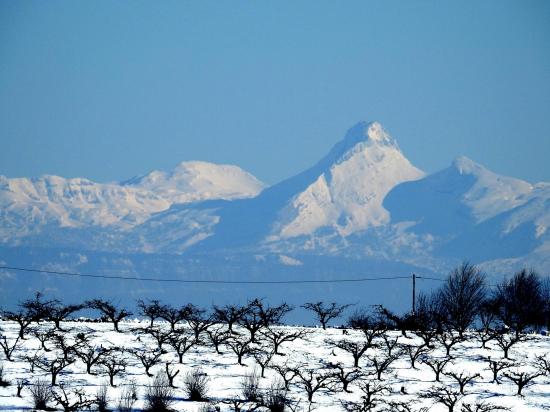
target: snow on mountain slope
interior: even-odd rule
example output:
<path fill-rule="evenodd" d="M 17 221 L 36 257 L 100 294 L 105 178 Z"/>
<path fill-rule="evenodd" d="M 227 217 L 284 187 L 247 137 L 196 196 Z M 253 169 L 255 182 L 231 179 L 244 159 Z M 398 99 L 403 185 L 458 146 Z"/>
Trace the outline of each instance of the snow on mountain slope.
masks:
<path fill-rule="evenodd" d="M 360 122 L 349 130 L 324 158 L 307 170 L 268 188 L 251 175 L 236 166 L 218 165 L 202 162 L 184 162 L 168 172 L 158 171 L 120 183 L 100 184 L 84 179 L 68 179 L 52 176 L 30 179 L 10 179 L 0 176 L 0 244 L 12 246 L 79 248 L 85 250 L 121 253 L 177 254 L 217 256 L 270 254 L 304 261 L 304 256 L 326 256 L 357 260 L 364 259 L 403 263 L 432 270 L 446 269 L 464 259 L 495 265 L 516 265 L 523 261 L 537 268 L 550 260 L 550 184 L 541 183 L 533 185 L 518 179 L 501 176 L 464 157 L 457 158 L 449 168 L 427 176 L 407 160 L 394 140 L 379 123 Z"/>
<path fill-rule="evenodd" d="M 173 203 L 184 203 L 212 199 L 230 199 L 252 197 L 257 195 L 266 186 L 249 173 L 234 165 L 222 165 L 199 161 L 189 161 L 181 163 L 169 172 L 155 170 L 144 176 L 134 178 L 122 183 L 123 186 L 148 190 Z"/>
<path fill-rule="evenodd" d="M 167 209 L 171 203 L 152 193 L 131 188 L 125 188 L 115 184 L 99 184 L 82 178 L 68 179 L 56 176 L 44 176 L 37 178 L 19 178 L 9 179 L 0 175 L 0 237 L 4 241 L 39 232 L 44 226 L 70 227 L 74 228 L 90 226 L 100 227 L 113 226 L 128 228 L 143 221 L 152 213 Z"/>
<path fill-rule="evenodd" d="M 153 172 L 145 176 L 128 181 L 123 184 L 111 183 L 97 183 L 81 178 L 68 179 L 61 177 L 48 175 L 37 178 L 7 178 L 0 175 L 0 243 L 18 244 L 21 239 L 39 234 L 52 234 L 64 228 L 84 229 L 89 228 L 97 232 L 115 230 L 127 231 L 144 222 L 156 213 L 169 209 L 172 204 L 217 198 L 228 199 L 247 197 L 255 195 L 263 188 L 263 184 L 251 175 L 236 166 L 211 164 L 204 162 L 184 162 L 170 172 Z M 87 234 L 83 232 L 81 236 L 85 239 Z"/>
<path fill-rule="evenodd" d="M 299 174 L 266 189 L 255 198 L 232 202 L 219 210 L 219 224 L 213 228 L 213 233 L 202 244 L 203 249 L 238 247 L 256 247 L 267 242 L 272 244 L 290 239 L 300 239 L 304 236 L 314 236 L 320 231 L 329 231 L 340 237 L 371 227 L 383 225 L 389 222 L 389 215 L 382 205 L 383 198 L 397 183 L 421 178 L 425 174 L 415 167 L 404 157 L 396 143 L 379 123 L 360 122 L 349 130 L 343 140 L 336 144 L 330 152 L 314 166 Z"/>
<path fill-rule="evenodd" d="M 153 216 L 142 224 L 137 226 L 131 231 L 127 233 L 124 242 L 127 249 L 135 252 L 160 253 L 182 253 L 192 246 L 212 235 L 213 229 L 220 219 L 219 212 L 221 205 L 216 205 L 217 202 L 223 204 L 227 201 L 220 200 L 218 201 L 208 201 L 200 203 L 186 204 L 175 204 L 168 210 Z"/>
<path fill-rule="evenodd" d="M 532 261 L 529 255 L 534 254 L 540 257 L 549 250 L 545 247 L 550 241 L 550 233 L 546 230 L 550 225 L 550 184 L 536 184 L 533 190 L 528 196 L 525 203 L 499 214 L 492 218 L 465 230 L 449 242 L 441 247 L 439 252 L 445 255 L 457 256 L 464 254 L 478 261 L 484 261 L 502 259 L 518 258 L 525 261 Z"/>
<path fill-rule="evenodd" d="M 453 163 L 453 167 L 462 175 L 468 175 L 472 176 L 476 179 L 474 184 L 463 196 L 463 202 L 472 210 L 472 214 L 478 222 L 485 220 L 498 214 L 511 209 L 526 202 L 528 196 L 533 190 L 533 186 L 527 182 L 517 179 L 496 174 L 467 158 L 462 156 L 456 159 Z"/>
<path fill-rule="evenodd" d="M 476 262 L 483 262 L 526 257 L 540 248 L 549 237 L 546 230 L 550 225 L 550 185 L 542 183 L 534 186 L 521 180 L 498 175 L 467 158 L 460 157 L 448 168 L 414 182 L 408 182 L 397 186 L 389 193 L 384 202 L 384 206 L 390 211 L 393 225 L 405 227 L 401 234 L 400 239 L 406 240 L 408 235 L 412 241 L 416 242 L 421 238 L 422 249 L 431 250 L 431 254 L 440 258 L 469 259 Z"/>
<path fill-rule="evenodd" d="M 384 202 L 384 206 L 390 211 L 393 223 L 402 222 L 415 222 L 414 230 L 420 233 L 430 233 L 446 237 L 453 236 L 469 227 L 473 226 L 504 212 L 527 202 L 533 190 L 533 186 L 521 180 L 498 175 L 465 157 L 458 157 L 450 167 L 419 180 L 400 184 L 390 191 Z"/>
<path fill-rule="evenodd" d="M 534 228 L 533 236 L 537 238 L 550 238 L 550 233 L 547 231 L 550 226 L 550 183 L 539 183 L 534 186 L 525 203 L 514 209 L 506 219 L 502 229 L 505 234 L 511 232 L 524 223 L 531 222 Z"/>
<path fill-rule="evenodd" d="M 350 129 L 343 140 L 315 167 L 317 178 L 304 190 L 294 195 L 280 212 L 277 220 L 274 225 L 271 239 L 292 237 L 312 234 L 321 227 L 330 226 L 343 236 L 369 227 L 382 225 L 389 222 L 389 215 L 382 205 L 383 198 L 396 184 L 406 181 L 415 180 L 424 176 L 423 172 L 413 166 L 403 155 L 394 139 L 376 122 L 370 123 L 362 122 Z"/>

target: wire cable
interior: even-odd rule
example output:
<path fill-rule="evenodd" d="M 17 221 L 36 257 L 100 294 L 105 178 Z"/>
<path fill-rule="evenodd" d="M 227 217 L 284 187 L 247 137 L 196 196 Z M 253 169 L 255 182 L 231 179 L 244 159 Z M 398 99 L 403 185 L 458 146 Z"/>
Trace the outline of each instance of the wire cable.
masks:
<path fill-rule="evenodd" d="M 188 279 L 166 278 L 159 278 L 128 276 L 107 275 L 99 274 L 89 274 L 70 272 L 57 271 L 7 266 L 0 266 L 0 269 L 34 273 L 42 273 L 52 275 L 93 278 L 122 280 L 141 281 L 160 282 L 183 283 L 216 284 L 300 284 L 323 283 L 346 283 L 402 279 L 411 279 L 411 276 L 390 276 L 370 277 L 356 278 L 334 279 L 304 280 L 306 279 L 290 280 L 265 280 L 261 281 L 245 280 L 210 280 Z"/>

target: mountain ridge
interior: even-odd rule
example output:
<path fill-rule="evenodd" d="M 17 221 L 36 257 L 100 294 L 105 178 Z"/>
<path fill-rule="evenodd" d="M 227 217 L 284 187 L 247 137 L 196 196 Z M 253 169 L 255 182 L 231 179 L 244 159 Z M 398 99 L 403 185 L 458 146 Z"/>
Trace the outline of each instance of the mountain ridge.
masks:
<path fill-rule="evenodd" d="M 169 171 L 157 170 L 116 183 L 97 183 L 84 178 L 66 178 L 47 175 L 36 178 L 8 178 L 0 176 L 0 244 L 7 246 L 79 247 L 85 250 L 111 251 L 115 253 L 190 254 L 275 253 L 281 262 L 291 262 L 294 254 L 331 255 L 357 259 L 384 259 L 418 264 L 427 268 L 446 267 L 469 254 L 474 255 L 476 262 L 497 265 L 499 260 L 547 261 L 550 219 L 550 184 L 544 182 L 533 185 L 522 180 L 499 175 L 466 157 L 459 156 L 445 169 L 428 175 L 410 163 L 401 151 L 396 140 L 377 122 L 362 121 L 352 126 L 327 154 L 311 167 L 298 174 L 269 187 L 238 166 L 220 165 L 199 161 L 183 161 Z"/>

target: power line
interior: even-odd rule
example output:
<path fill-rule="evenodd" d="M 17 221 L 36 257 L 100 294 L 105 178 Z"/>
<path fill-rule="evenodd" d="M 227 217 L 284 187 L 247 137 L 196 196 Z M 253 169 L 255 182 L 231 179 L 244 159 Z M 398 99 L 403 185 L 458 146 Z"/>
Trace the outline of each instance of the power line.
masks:
<path fill-rule="evenodd" d="M 218 284 L 301 284 L 324 283 L 347 283 L 373 281 L 404 279 L 410 279 L 410 276 L 391 276 L 369 277 L 358 278 L 307 280 L 303 279 L 295 280 L 268 280 L 264 281 L 242 280 L 208 280 L 188 279 L 166 278 L 159 278 L 128 276 L 107 275 L 99 274 L 89 274 L 70 272 L 66 272 L 7 266 L 0 266 L 0 269 L 34 273 L 40 273 L 52 275 L 108 279 L 121 280 L 160 282 L 181 283 Z"/>

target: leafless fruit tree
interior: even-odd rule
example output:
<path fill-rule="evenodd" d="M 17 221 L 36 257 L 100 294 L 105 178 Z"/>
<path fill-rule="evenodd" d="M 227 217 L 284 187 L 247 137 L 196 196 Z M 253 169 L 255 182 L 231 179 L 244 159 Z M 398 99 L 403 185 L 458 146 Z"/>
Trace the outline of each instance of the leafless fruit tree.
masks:
<path fill-rule="evenodd" d="M 119 322 L 125 318 L 133 314 L 125 309 L 120 309 L 110 302 L 105 300 L 98 299 L 94 299 L 86 302 L 85 306 L 99 311 L 103 314 L 104 318 L 112 322 L 115 331 L 120 332 L 119 327 Z"/>
<path fill-rule="evenodd" d="M 346 309 L 351 306 L 350 304 L 340 305 L 334 302 L 327 304 L 321 301 L 317 302 L 311 302 L 305 303 L 302 307 L 306 309 L 314 312 L 324 331 L 328 323 L 328 322 L 341 316 Z"/>

